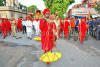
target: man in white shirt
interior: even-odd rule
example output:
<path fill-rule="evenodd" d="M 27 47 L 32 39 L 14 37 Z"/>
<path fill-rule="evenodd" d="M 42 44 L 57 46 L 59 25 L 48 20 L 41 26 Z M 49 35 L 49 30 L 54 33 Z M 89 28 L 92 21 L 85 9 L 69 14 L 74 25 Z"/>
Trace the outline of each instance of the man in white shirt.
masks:
<path fill-rule="evenodd" d="M 38 36 L 39 36 L 40 32 L 39 26 L 41 17 L 41 10 L 37 10 L 35 14 L 35 19 L 33 23 L 35 30 L 35 35 Z"/>
<path fill-rule="evenodd" d="M 35 30 L 35 35 L 38 36 L 39 36 L 40 31 L 39 26 L 40 20 L 39 19 L 35 19 L 33 23 Z"/>
<path fill-rule="evenodd" d="M 32 33 L 33 33 L 32 27 L 33 27 L 32 23 L 29 19 L 28 17 L 28 21 L 27 19 L 25 26 L 26 24 L 26 30 L 28 39 L 30 39 L 31 41 L 32 37 Z"/>

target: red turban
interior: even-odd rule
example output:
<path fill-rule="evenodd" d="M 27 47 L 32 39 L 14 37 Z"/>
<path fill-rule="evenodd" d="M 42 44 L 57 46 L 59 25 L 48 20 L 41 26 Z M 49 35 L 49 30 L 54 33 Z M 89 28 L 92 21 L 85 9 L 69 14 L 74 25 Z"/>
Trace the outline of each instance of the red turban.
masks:
<path fill-rule="evenodd" d="M 64 19 L 67 20 L 68 20 L 68 18 Z"/>
<path fill-rule="evenodd" d="M 2 20 L 6 20 L 6 18 L 2 18 Z"/>
<path fill-rule="evenodd" d="M 59 18 L 59 20 L 62 20 L 62 18 Z"/>
<path fill-rule="evenodd" d="M 30 16 L 28 16 L 26 17 L 30 19 Z"/>
<path fill-rule="evenodd" d="M 43 14 L 44 16 L 46 12 L 50 12 L 50 10 L 48 9 L 44 9 Z"/>
<path fill-rule="evenodd" d="M 86 17 L 82 17 L 82 19 L 86 19 Z"/>

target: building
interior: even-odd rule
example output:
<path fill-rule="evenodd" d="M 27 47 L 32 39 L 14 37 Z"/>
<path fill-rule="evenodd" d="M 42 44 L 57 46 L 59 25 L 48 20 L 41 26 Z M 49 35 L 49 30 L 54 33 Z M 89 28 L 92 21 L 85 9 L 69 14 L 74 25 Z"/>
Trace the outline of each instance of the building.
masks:
<path fill-rule="evenodd" d="M 96 8 L 91 8 L 82 7 L 78 8 L 73 8 L 68 11 L 68 16 L 71 17 L 72 15 L 83 16 L 89 18 L 94 15 L 97 15 L 99 13 L 94 9 Z"/>
<path fill-rule="evenodd" d="M 97 13 L 94 8 L 73 8 L 71 12 L 72 12 L 72 15 L 85 16 L 85 17 L 90 18 L 91 15 L 96 15 Z"/>
<path fill-rule="evenodd" d="M 3 18 L 1 17 L 6 18 L 10 18 L 8 19 L 12 18 L 16 18 L 16 19 L 20 17 L 21 17 L 25 18 L 27 14 L 27 11 L 22 11 L 24 10 L 20 9 L 20 6 L 17 0 L 6 0 L 6 5 L 4 6 L 0 6 L 0 18 Z"/>
<path fill-rule="evenodd" d="M 99 2 L 100 0 L 88 0 L 88 3 L 92 3 Z"/>
<path fill-rule="evenodd" d="M 99 2 L 100 0 L 84 0 L 82 1 L 87 1 L 88 3 L 92 3 Z"/>
<path fill-rule="evenodd" d="M 80 4 L 77 4 L 73 6 L 71 10 L 68 11 L 69 13 L 68 12 L 69 16 L 75 15 L 80 16 L 84 16 L 88 18 L 90 18 L 92 16 L 98 15 L 98 13 L 95 9 L 94 7 L 96 6 L 95 3 L 96 1 L 100 1 L 100 0 L 82 0 L 84 1 Z M 92 3 L 90 4 L 95 6 L 91 6 L 87 3 L 91 1 Z M 94 4 L 93 5 L 93 3 L 94 3 Z"/>

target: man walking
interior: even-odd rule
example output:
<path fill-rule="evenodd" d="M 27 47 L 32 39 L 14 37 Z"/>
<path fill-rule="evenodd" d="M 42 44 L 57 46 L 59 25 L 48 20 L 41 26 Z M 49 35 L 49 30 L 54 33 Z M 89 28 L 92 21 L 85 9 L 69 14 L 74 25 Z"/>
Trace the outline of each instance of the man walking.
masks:
<path fill-rule="evenodd" d="M 83 44 L 83 41 L 86 35 L 87 28 L 86 27 L 86 23 L 85 19 L 87 18 L 83 17 L 82 20 L 79 25 L 79 40 L 81 40 L 81 44 Z"/>
<path fill-rule="evenodd" d="M 13 33 L 11 33 L 13 37 L 16 37 L 16 21 L 13 17 L 11 20 L 11 32 Z"/>
<path fill-rule="evenodd" d="M 68 21 L 68 18 L 66 18 L 64 23 L 63 24 L 64 36 L 64 38 L 68 38 L 69 35 L 70 25 Z"/>
<path fill-rule="evenodd" d="M 32 40 L 32 36 L 33 30 L 32 31 L 33 26 L 32 22 L 31 22 L 29 17 L 28 16 L 25 26 L 26 24 L 26 30 L 28 39 Z"/>
<path fill-rule="evenodd" d="M 2 33 L 4 37 L 3 38 L 5 39 L 7 35 L 7 29 L 6 18 L 3 18 L 2 21 Z"/>
<path fill-rule="evenodd" d="M 23 20 L 22 22 L 23 30 L 23 34 L 27 33 L 26 32 L 26 26 L 25 25 L 27 20 Z"/>

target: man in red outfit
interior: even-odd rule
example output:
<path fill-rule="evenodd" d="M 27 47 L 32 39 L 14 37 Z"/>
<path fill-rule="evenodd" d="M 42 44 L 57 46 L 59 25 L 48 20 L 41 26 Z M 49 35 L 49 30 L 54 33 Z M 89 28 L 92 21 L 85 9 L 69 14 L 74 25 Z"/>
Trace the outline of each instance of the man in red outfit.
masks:
<path fill-rule="evenodd" d="M 74 40 L 76 40 L 76 36 L 75 29 L 75 18 L 73 16 L 70 21 L 71 28 L 70 33 L 70 35 L 68 36 L 72 36 Z M 69 38 L 70 38 L 71 37 L 69 37 Z"/>
<path fill-rule="evenodd" d="M 3 18 L 2 21 L 1 25 L 2 23 L 2 33 L 4 37 L 4 40 L 7 35 L 7 29 L 6 18 Z"/>
<path fill-rule="evenodd" d="M 55 29 L 56 25 L 54 23 L 49 20 L 50 12 L 50 10 L 48 9 L 44 9 L 43 13 L 44 17 L 44 18 L 40 20 L 40 24 L 41 36 L 42 50 L 46 51 L 43 53 L 46 53 L 52 50 L 52 48 L 55 46 L 54 41 L 58 38 L 54 35 L 52 34 L 55 32 L 53 32 L 56 28 Z"/>
<path fill-rule="evenodd" d="M 53 50 L 51 49 L 56 46 L 55 42 L 57 39 L 57 30 L 56 25 L 54 19 L 55 21 L 55 15 L 51 15 L 50 18 L 48 26 L 49 28 L 48 27 L 49 35 L 49 48 L 50 46 L 49 50 Z"/>
<path fill-rule="evenodd" d="M 18 32 L 21 31 L 22 31 L 22 19 L 20 18 L 18 18 L 18 24 L 17 22 Z"/>
<path fill-rule="evenodd" d="M 2 19 L 0 17 L 0 35 L 2 31 L 2 23 L 1 25 Z"/>
<path fill-rule="evenodd" d="M 7 31 L 9 34 L 10 36 L 11 32 L 11 26 L 10 19 L 7 19 L 6 21 Z"/>
<path fill-rule="evenodd" d="M 64 23 L 63 24 L 64 36 L 64 38 L 68 38 L 69 34 L 69 27 L 70 25 L 68 21 L 68 18 L 66 18 Z"/>
<path fill-rule="evenodd" d="M 87 31 L 86 27 L 86 23 L 85 19 L 87 18 L 83 17 L 82 20 L 79 25 L 79 40 L 81 40 L 82 45 L 83 43 L 83 41 L 86 35 L 86 31 Z"/>
<path fill-rule="evenodd" d="M 41 34 L 41 38 L 42 50 L 46 51 L 44 52 L 46 53 L 48 49 L 47 46 L 48 46 L 47 42 L 48 44 L 48 31 L 47 33 L 48 29 L 48 22 L 50 14 L 50 10 L 48 9 L 44 9 L 43 13 L 44 17 L 44 18 L 40 20 L 40 26 Z"/>
<path fill-rule="evenodd" d="M 60 30 L 59 28 L 58 36 L 60 37 L 62 30 L 63 26 L 62 22 L 62 18 L 59 18 L 60 22 Z"/>

